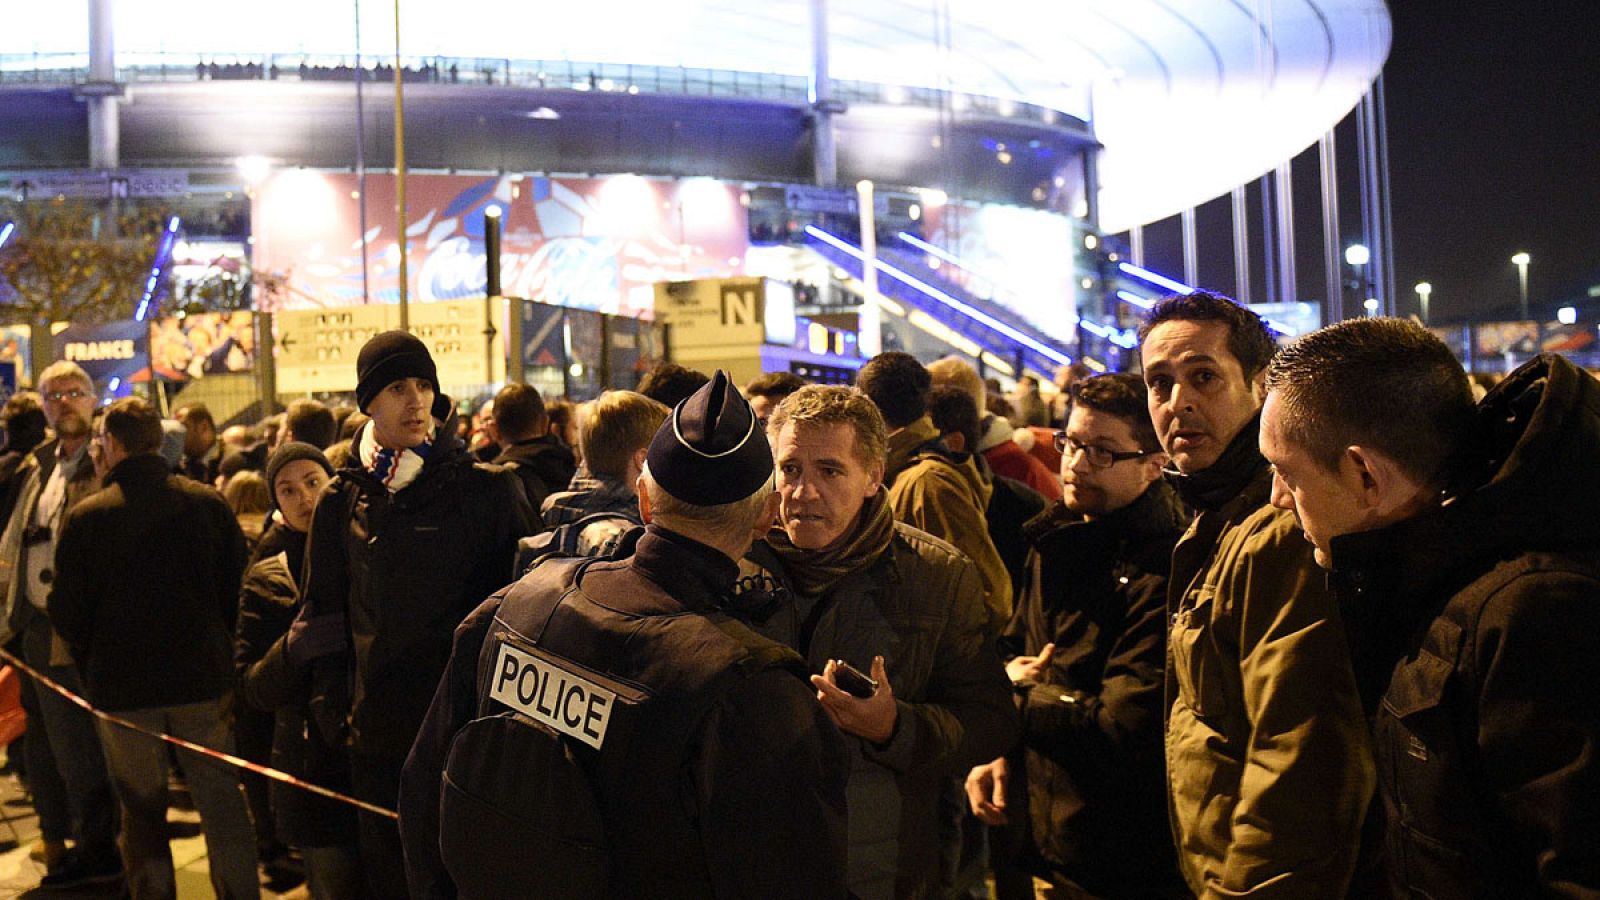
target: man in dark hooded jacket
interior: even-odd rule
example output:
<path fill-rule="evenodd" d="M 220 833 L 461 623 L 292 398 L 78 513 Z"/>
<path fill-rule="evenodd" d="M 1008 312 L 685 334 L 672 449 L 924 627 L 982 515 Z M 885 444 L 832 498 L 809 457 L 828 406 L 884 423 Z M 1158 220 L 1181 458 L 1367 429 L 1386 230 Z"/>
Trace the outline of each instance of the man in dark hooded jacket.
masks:
<path fill-rule="evenodd" d="M 533 531 L 533 514 L 520 483 L 510 471 L 473 462 L 455 433 L 449 399 L 440 394 L 435 364 L 424 343 L 403 331 L 389 331 L 371 338 L 358 355 L 358 406 L 371 420 L 352 438 L 352 454 L 318 502 L 309 533 L 299 615 L 286 637 L 268 653 L 284 653 L 293 665 L 310 668 L 312 723 L 328 742 L 349 747 L 352 790 L 358 798 L 390 810 L 397 804 L 401 769 L 449 656 L 454 627 L 485 597 L 512 580 L 517 539 Z M 363 811 L 360 818 L 360 851 L 374 897 L 406 896 L 402 850 L 395 821 Z"/>
<path fill-rule="evenodd" d="M 533 510 L 540 510 L 549 494 L 566 489 L 576 472 L 576 460 L 571 450 L 564 446 L 557 437 L 549 433 L 549 422 L 542 397 L 536 388 L 528 384 L 512 383 L 501 389 L 494 399 L 494 419 L 501 451 L 491 462 L 511 469 L 522 482 Z"/>
<path fill-rule="evenodd" d="M 1306 336 L 1279 355 L 1268 371 L 1260 447 L 1275 469 L 1273 503 L 1294 512 L 1342 604 L 1364 706 L 1373 722 L 1389 886 L 1396 897 L 1600 896 L 1600 652 L 1600 539 L 1592 523 L 1600 489 L 1600 383 L 1559 356 L 1543 355 L 1514 372 L 1475 407 L 1467 378 L 1446 346 L 1424 328 L 1402 320 L 1369 318 L 1342 322 Z"/>

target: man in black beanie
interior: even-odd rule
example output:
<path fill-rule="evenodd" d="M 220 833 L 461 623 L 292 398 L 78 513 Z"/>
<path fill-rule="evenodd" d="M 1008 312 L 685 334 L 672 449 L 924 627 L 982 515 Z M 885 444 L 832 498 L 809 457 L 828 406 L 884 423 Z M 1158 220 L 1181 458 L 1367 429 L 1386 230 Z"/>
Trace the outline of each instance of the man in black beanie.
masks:
<path fill-rule="evenodd" d="M 651 442 L 637 491 L 645 527 L 630 532 L 613 558 L 550 558 L 481 606 L 458 628 L 452 660 L 406 767 L 400 812 L 412 896 L 693 897 L 844 897 L 846 747 L 815 698 L 799 656 L 729 618 L 723 609 L 738 576 L 738 560 L 774 519 L 776 500 L 771 451 L 751 409 L 721 372 L 677 406 Z"/>
<path fill-rule="evenodd" d="M 351 457 L 318 502 L 313 517 L 295 624 L 270 653 L 282 653 L 286 663 L 309 673 L 309 705 L 323 740 L 349 750 L 352 791 L 361 799 L 390 810 L 397 803 L 400 771 L 449 655 L 451 631 L 482 598 L 512 580 L 517 539 L 533 531 L 534 516 L 513 473 L 474 463 L 455 434 L 452 403 L 440 392 L 436 367 L 425 343 L 402 331 L 389 331 L 370 339 L 358 355 L 358 408 L 372 419 L 353 436 Z M 402 852 L 393 820 L 362 812 L 360 819 L 360 851 L 373 897 L 405 897 Z"/>

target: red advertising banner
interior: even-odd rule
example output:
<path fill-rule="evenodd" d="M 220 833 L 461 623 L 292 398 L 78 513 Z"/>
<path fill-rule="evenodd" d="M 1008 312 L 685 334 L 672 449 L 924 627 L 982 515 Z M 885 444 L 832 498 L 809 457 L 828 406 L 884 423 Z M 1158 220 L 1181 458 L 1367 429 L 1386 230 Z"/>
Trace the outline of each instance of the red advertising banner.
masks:
<path fill-rule="evenodd" d="M 562 305 L 633 316 L 651 310 L 654 283 L 742 274 L 748 244 L 746 218 L 739 187 L 704 178 L 668 180 L 627 174 L 593 178 L 554 178 L 530 175 L 414 175 L 407 177 L 409 300 L 419 303 L 484 296 L 486 287 L 483 215 L 490 205 L 502 209 L 502 294 Z M 277 172 L 257 187 L 253 207 L 255 270 L 285 276 L 287 286 L 262 308 L 336 307 L 363 303 L 361 201 L 355 174 L 294 169 Z M 373 302 L 397 302 L 399 262 L 393 176 L 367 176 L 367 294 Z"/>

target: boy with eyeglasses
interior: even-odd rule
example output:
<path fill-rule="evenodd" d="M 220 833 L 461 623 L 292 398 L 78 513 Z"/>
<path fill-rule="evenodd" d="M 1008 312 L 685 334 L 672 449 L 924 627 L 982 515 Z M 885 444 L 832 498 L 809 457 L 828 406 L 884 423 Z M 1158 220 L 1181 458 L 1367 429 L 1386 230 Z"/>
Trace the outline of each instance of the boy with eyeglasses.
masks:
<path fill-rule="evenodd" d="M 1007 665 L 1023 718 L 1023 740 L 1013 753 L 970 771 L 966 784 L 972 812 L 989 825 L 1009 825 L 1025 834 L 1020 865 L 1048 885 L 1047 895 L 1164 897 L 1183 895 L 1167 826 L 1161 743 L 1166 588 L 1171 550 L 1187 520 L 1174 493 L 1161 477 L 1166 460 L 1146 410 L 1146 391 L 1138 376 L 1098 376 L 1075 385 L 1065 433 L 1058 435 L 1064 496 L 1023 527 L 1031 547 L 1016 612 L 1002 640 L 1013 657 Z"/>

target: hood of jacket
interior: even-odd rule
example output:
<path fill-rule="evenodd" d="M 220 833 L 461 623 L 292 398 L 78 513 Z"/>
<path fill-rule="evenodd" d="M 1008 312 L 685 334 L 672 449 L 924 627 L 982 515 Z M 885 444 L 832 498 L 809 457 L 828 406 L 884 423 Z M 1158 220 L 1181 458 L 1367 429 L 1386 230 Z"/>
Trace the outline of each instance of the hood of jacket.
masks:
<path fill-rule="evenodd" d="M 1600 544 L 1600 533 L 1594 526 L 1594 514 L 1600 504 L 1600 381 L 1558 354 L 1545 354 L 1517 369 L 1486 396 L 1478 406 L 1482 457 L 1476 471 L 1468 470 L 1461 480 L 1467 485 L 1461 493 L 1465 513 L 1480 522 L 1486 549 L 1514 546 L 1520 549 L 1559 550 L 1592 549 Z"/>
<path fill-rule="evenodd" d="M 986 509 L 993 490 L 992 479 L 986 465 L 980 465 L 972 453 L 952 451 L 944 444 L 929 417 L 925 416 L 889 436 L 884 482 L 886 486 L 891 485 L 897 476 L 906 469 L 924 460 L 939 460 L 944 462 L 978 498 L 978 509 Z"/>
<path fill-rule="evenodd" d="M 576 460 L 571 450 L 564 446 L 552 434 L 506 446 L 492 461 L 496 464 L 516 463 L 531 470 L 543 480 L 550 492 L 566 489 L 576 470 Z"/>
<path fill-rule="evenodd" d="M 977 449 L 979 453 L 984 453 L 1006 442 L 1012 442 L 1016 430 L 1009 420 L 993 414 L 989 414 L 984 417 L 981 424 L 981 431 L 978 441 Z"/>

